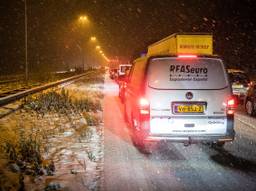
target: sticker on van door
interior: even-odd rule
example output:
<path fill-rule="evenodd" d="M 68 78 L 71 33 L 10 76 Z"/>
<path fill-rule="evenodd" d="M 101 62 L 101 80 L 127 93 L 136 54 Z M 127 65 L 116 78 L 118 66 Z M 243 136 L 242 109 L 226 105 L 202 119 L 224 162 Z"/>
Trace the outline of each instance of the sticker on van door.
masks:
<path fill-rule="evenodd" d="M 184 64 L 185 65 L 176 65 L 172 64 L 174 65 L 170 65 L 169 72 L 170 70 L 170 81 L 207 81 L 208 79 L 208 70 L 207 66 L 202 67 L 198 67 Z"/>

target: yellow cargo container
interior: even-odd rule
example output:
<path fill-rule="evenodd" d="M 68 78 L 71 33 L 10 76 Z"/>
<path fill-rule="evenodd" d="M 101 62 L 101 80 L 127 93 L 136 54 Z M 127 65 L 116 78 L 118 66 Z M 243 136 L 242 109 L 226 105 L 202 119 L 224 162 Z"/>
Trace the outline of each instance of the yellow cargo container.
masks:
<path fill-rule="evenodd" d="M 176 33 L 174 34 L 169 36 L 149 46 L 148 49 L 147 56 L 157 55 L 170 54 L 175 54 L 173 55 L 180 54 L 189 54 L 208 55 L 212 55 L 213 53 L 213 38 L 211 34 L 203 34 L 197 33 L 193 34 L 180 34 Z"/>

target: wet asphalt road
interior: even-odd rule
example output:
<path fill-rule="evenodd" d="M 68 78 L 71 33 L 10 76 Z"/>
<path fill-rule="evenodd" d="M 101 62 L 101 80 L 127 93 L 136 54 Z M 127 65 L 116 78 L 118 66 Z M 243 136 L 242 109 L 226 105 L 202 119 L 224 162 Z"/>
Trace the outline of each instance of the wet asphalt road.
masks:
<path fill-rule="evenodd" d="M 237 120 L 235 128 L 237 133 L 235 141 L 225 145 L 224 149 L 216 149 L 212 148 L 208 145 L 199 144 L 186 147 L 182 144 L 166 143 L 160 143 L 151 155 L 141 154 L 133 145 L 131 141 L 128 128 L 123 118 L 123 106 L 120 102 L 118 96 L 118 87 L 113 80 L 106 79 L 105 84 L 104 113 L 104 173 L 103 190 L 112 191 L 118 190 L 123 191 L 128 191 L 173 190 L 171 191 L 179 190 L 198 191 L 215 190 L 236 191 L 237 190 L 256 191 L 256 129 L 249 127 Z"/>

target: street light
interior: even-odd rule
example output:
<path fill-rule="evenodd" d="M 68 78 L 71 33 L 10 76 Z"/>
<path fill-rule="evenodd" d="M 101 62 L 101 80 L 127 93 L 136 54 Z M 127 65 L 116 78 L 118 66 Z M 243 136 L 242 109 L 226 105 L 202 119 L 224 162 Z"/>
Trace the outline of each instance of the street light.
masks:
<path fill-rule="evenodd" d="M 96 47 L 96 50 L 100 50 L 101 48 L 98 44 Z"/>
<path fill-rule="evenodd" d="M 93 42 L 94 42 L 98 39 L 94 36 L 93 36 L 89 39 Z"/>
<path fill-rule="evenodd" d="M 79 17 L 79 23 L 80 21 L 83 25 L 85 22 L 88 22 L 88 17 L 84 15 L 83 15 Z"/>
<path fill-rule="evenodd" d="M 85 69 L 85 65 L 84 61 L 85 63 L 84 46 L 82 42 L 82 38 L 79 46 L 80 47 L 79 49 L 81 53 L 82 57 L 82 64 L 83 70 Z M 87 16 L 85 15 L 81 15 L 80 17 L 79 15 L 78 21 L 81 25 L 82 26 L 84 27 L 86 23 L 87 25 L 89 21 L 89 20 Z"/>

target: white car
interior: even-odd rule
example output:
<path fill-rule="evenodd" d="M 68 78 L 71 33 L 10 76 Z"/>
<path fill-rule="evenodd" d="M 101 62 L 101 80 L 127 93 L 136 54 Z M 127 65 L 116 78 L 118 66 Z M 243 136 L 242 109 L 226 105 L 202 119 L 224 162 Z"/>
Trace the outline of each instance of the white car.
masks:
<path fill-rule="evenodd" d="M 235 135 L 234 126 L 234 111 L 236 104 L 235 98 L 232 96 L 231 89 L 223 62 L 219 57 L 202 57 L 194 55 L 181 55 L 179 56 L 157 56 L 140 58 L 134 61 L 128 81 L 125 93 L 125 116 L 132 129 L 132 139 L 137 147 L 147 149 L 147 143 L 163 140 L 174 142 L 180 142 L 189 145 L 190 143 L 207 142 L 223 146 L 225 142 L 233 140 Z"/>
<path fill-rule="evenodd" d="M 132 65 L 128 64 L 121 64 L 119 65 L 118 76 L 122 76 L 126 74 L 126 71 L 129 71 Z"/>
<path fill-rule="evenodd" d="M 232 88 L 232 93 L 237 96 L 239 100 L 243 100 L 245 97 L 251 83 L 251 82 L 247 74 L 242 70 L 232 69 L 228 69 L 228 73 Z"/>

